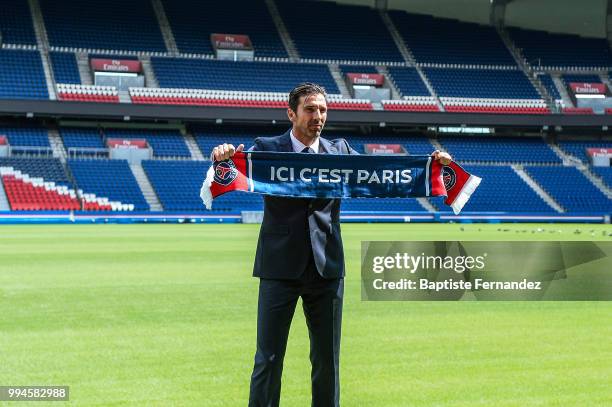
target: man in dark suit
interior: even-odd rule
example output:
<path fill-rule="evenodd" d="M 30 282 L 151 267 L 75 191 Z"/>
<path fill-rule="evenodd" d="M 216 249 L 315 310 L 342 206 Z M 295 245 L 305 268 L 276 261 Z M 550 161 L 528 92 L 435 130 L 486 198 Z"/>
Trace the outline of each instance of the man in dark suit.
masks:
<path fill-rule="evenodd" d="M 249 406 L 279 406 L 282 368 L 290 326 L 298 298 L 302 297 L 302 304 L 309 332 L 312 388 L 312 407 L 339 406 L 339 359 L 345 265 L 339 218 L 340 212 L 340 199 L 265 197 L 263 222 L 260 230 L 253 275 L 260 278 L 255 363 L 251 380 Z M 293 127 L 282 136 L 257 138 L 251 150 L 329 154 L 357 154 L 344 139 L 330 141 L 320 137 L 327 118 L 326 92 L 322 87 L 311 83 L 302 83 L 290 92 L 287 113 Z M 211 157 L 216 160 L 226 159 L 245 147 L 223 144 L 214 148 Z"/>

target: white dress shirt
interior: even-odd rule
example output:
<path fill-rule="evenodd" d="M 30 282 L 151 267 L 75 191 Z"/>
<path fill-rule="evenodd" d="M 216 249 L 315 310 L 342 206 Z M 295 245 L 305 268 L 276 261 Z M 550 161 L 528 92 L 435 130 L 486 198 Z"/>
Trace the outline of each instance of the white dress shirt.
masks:
<path fill-rule="evenodd" d="M 308 146 L 305 145 L 301 142 L 293 135 L 293 131 L 291 129 L 290 134 L 290 136 L 294 152 L 303 152 L 301 151 Z M 309 146 L 312 152 L 317 153 L 319 153 L 319 137 L 317 137 L 313 143 Z"/>

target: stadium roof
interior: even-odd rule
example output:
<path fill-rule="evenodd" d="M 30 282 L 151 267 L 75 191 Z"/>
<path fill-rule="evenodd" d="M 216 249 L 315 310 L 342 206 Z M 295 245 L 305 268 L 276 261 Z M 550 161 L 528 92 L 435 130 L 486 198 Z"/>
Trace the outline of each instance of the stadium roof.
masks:
<path fill-rule="evenodd" d="M 585 0 L 581 1 L 569 0 L 495 0 L 495 2 L 506 3 L 506 11 L 505 15 L 506 25 L 524 28 L 544 30 L 552 32 L 578 34 L 583 36 L 605 38 L 606 30 L 607 0 Z M 489 23 L 491 5 L 494 0 L 387 0 L 388 8 L 408 11 L 414 13 L 426 14 L 484 24 Z M 361 5 L 374 7 L 378 0 L 324 0 L 339 3 Z"/>

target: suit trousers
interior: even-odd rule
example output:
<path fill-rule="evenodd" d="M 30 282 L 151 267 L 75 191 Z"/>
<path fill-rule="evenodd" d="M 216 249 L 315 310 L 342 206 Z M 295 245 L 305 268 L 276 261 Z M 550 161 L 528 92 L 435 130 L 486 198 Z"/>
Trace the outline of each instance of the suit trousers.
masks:
<path fill-rule="evenodd" d="M 332 407 L 339 406 L 339 360 L 344 278 L 325 279 L 318 274 L 312 255 L 308 265 L 300 279 L 294 280 L 260 279 L 258 306 L 257 335 L 257 347 L 253 372 L 251 378 L 249 407 L 266 407 L 279 406 L 283 363 L 291 323 L 298 298 L 302 298 L 303 309 L 309 331 L 312 392 L 312 407 Z"/>

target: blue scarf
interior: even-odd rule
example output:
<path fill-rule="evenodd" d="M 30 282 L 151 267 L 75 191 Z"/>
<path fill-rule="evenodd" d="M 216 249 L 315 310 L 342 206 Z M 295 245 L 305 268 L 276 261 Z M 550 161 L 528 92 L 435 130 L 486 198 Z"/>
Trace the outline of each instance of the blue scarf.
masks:
<path fill-rule="evenodd" d="M 228 192 L 237 190 L 268 195 L 290 197 L 333 198 L 407 198 L 438 196 L 447 196 L 447 202 L 457 214 L 480 183 L 480 178 L 470 175 L 455 163 L 444 166 L 430 156 L 308 154 L 281 152 L 238 152 L 230 159 L 214 163 L 209 169 L 201 189 L 200 195 L 207 209 L 212 209 L 213 199 Z"/>

